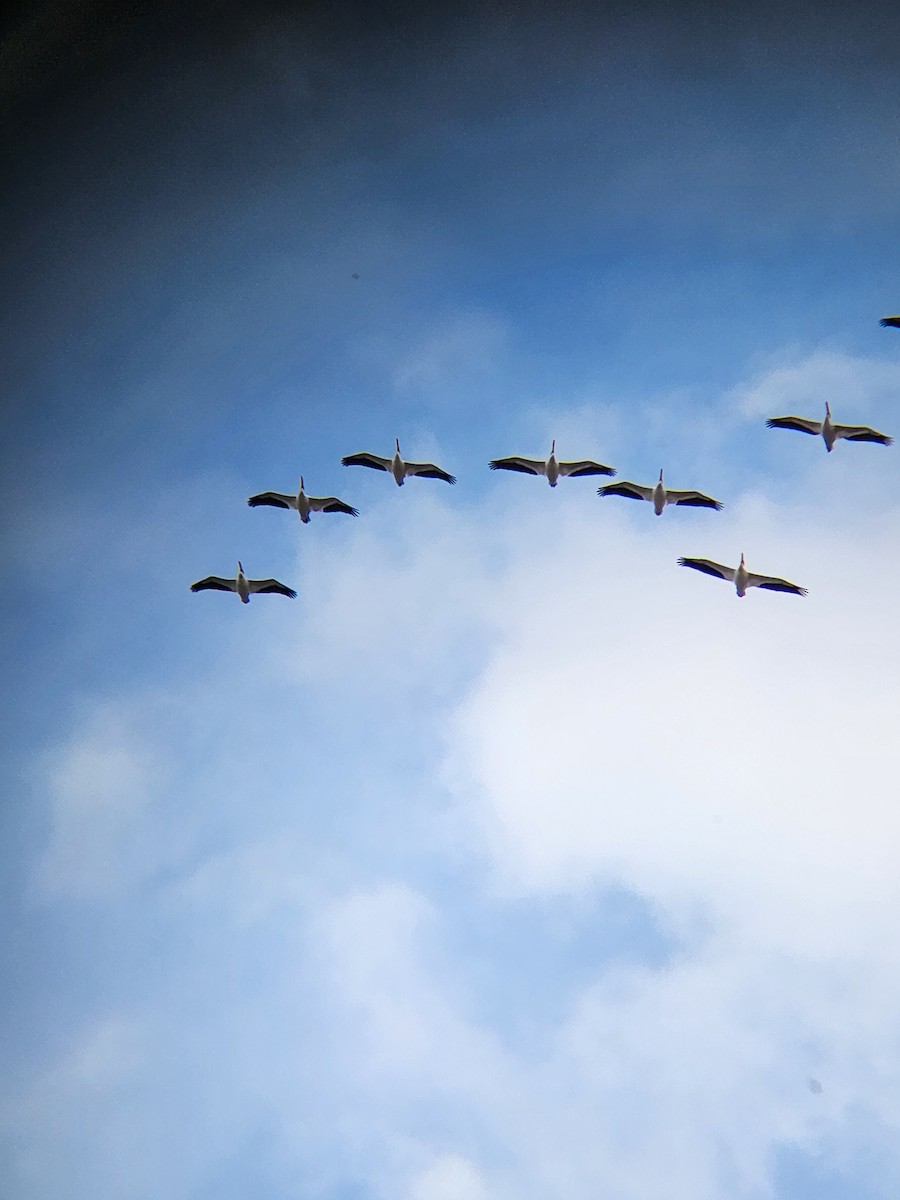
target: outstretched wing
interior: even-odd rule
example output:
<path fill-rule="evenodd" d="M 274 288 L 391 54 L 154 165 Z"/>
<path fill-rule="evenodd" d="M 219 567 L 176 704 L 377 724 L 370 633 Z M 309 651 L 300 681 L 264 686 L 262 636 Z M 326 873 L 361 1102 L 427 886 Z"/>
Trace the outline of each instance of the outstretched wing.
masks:
<path fill-rule="evenodd" d="M 615 495 L 638 500 L 651 501 L 653 489 L 627 481 L 622 481 L 617 483 L 603 486 L 597 489 L 599 496 Z"/>
<path fill-rule="evenodd" d="M 893 444 L 893 438 L 869 427 L 857 426 L 835 425 L 834 429 L 837 438 L 861 442 L 871 442 L 886 445 Z"/>
<path fill-rule="evenodd" d="M 295 497 L 283 494 L 271 492 L 266 492 L 250 497 L 247 502 L 250 507 L 263 506 L 269 506 L 286 509 L 296 507 Z"/>
<path fill-rule="evenodd" d="M 775 577 L 770 577 L 749 573 L 747 581 L 747 587 L 758 587 L 762 589 L 795 594 L 803 596 L 807 595 L 807 589 L 801 587 L 783 579 Z"/>
<path fill-rule="evenodd" d="M 390 471 L 392 460 L 377 456 L 368 452 L 361 452 L 341 458 L 341 463 L 346 466 L 353 465 L 360 465 L 384 471 Z"/>
<path fill-rule="evenodd" d="M 216 590 L 232 592 L 236 592 L 236 581 L 231 579 L 226 579 L 221 577 L 209 576 L 190 585 L 191 592 L 198 592 L 204 590 Z"/>
<path fill-rule="evenodd" d="M 309 497 L 310 506 L 313 511 L 329 513 L 334 512 L 338 512 L 355 516 L 359 515 L 357 510 L 339 499 L 334 497 L 317 498 Z"/>
<path fill-rule="evenodd" d="M 679 565 L 691 568 L 713 576 L 718 577 L 729 582 L 733 582 L 735 572 L 733 568 L 727 567 L 709 560 L 694 558 L 681 557 L 677 560 Z"/>
<path fill-rule="evenodd" d="M 404 465 L 404 476 L 418 476 L 437 479 L 444 481 L 452 485 L 456 483 L 456 477 L 452 475 L 435 465 L 430 463 L 418 463 L 406 462 Z"/>
<path fill-rule="evenodd" d="M 891 327 L 900 329 L 900 316 L 895 315 L 882 318 L 880 321 L 880 325 L 884 327 Z"/>
<path fill-rule="evenodd" d="M 266 579 L 264 580 L 248 580 L 249 589 L 251 593 L 255 594 L 264 593 L 271 593 L 284 595 L 292 598 L 296 598 L 296 592 L 282 583 L 274 579 Z"/>
<path fill-rule="evenodd" d="M 610 476 L 616 476 L 616 469 L 590 460 L 583 460 L 575 462 L 559 462 L 559 468 L 561 476 L 575 477 L 603 475 Z"/>
<path fill-rule="evenodd" d="M 667 497 L 668 501 L 677 505 L 693 506 L 711 508 L 719 511 L 723 508 L 723 504 L 708 496 L 693 490 L 684 491 L 667 491 Z"/>
<path fill-rule="evenodd" d="M 531 460 L 516 456 L 492 460 L 488 463 L 491 470 L 501 469 L 537 475 L 544 475 L 546 467 L 545 461 Z"/>
<path fill-rule="evenodd" d="M 819 436 L 822 431 L 822 422 L 795 416 L 786 416 L 768 419 L 766 423 L 768 428 L 782 428 Z"/>

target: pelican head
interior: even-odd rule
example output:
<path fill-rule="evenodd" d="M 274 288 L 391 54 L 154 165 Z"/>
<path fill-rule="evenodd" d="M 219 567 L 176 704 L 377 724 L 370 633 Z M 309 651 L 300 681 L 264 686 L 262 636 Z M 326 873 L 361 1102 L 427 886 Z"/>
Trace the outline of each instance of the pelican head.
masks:
<path fill-rule="evenodd" d="M 239 560 L 238 563 L 238 572 L 241 576 L 244 573 L 243 570 L 242 564 Z"/>
<path fill-rule="evenodd" d="M 304 478 L 302 473 L 299 478 L 299 488 L 300 492 L 304 492 Z"/>
<path fill-rule="evenodd" d="M 399 439 L 395 437 L 395 446 L 397 455 L 400 455 Z"/>
<path fill-rule="evenodd" d="M 829 402 L 826 401 L 825 405 L 826 415 L 826 416 L 830 417 L 830 406 Z"/>
<path fill-rule="evenodd" d="M 745 565 L 745 557 L 743 552 L 742 551 L 740 561 L 740 565 L 743 566 Z"/>
<path fill-rule="evenodd" d="M 555 439 L 552 440 L 551 451 L 551 457 L 555 456 Z"/>

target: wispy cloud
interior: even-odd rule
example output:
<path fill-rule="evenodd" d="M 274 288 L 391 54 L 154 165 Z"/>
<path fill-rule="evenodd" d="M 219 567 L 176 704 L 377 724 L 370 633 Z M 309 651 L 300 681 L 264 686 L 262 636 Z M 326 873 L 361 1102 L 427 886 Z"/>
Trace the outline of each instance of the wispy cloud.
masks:
<path fill-rule="evenodd" d="M 472 393 L 483 394 L 497 385 L 511 356 L 508 324 L 497 313 L 486 310 L 457 310 L 434 318 L 399 357 L 391 371 L 392 383 L 398 394 L 418 405 L 443 408 L 448 405 L 469 409 L 477 402 Z"/>
<path fill-rule="evenodd" d="M 209 629 L 205 675 L 155 697 L 142 693 L 97 703 L 46 763 L 50 837 L 35 871 L 45 905 L 112 893 L 145 923 L 158 904 L 172 925 L 165 980 L 86 1022 L 78 1048 L 42 1064 L 43 1077 L 105 1078 L 107 1058 L 125 1064 L 130 1097 L 121 1136 L 154 1114 L 160 1146 L 185 1154 L 181 1192 L 210 1176 L 223 1138 L 264 1125 L 276 1131 L 272 1170 L 299 1163 L 336 1187 L 363 1176 L 374 1196 L 536 1199 L 552 1193 L 568 1200 L 602 1188 L 624 1200 L 773 1196 L 773 1158 L 785 1144 L 839 1156 L 869 1145 L 877 1125 L 896 1123 L 893 995 L 900 965 L 891 948 L 900 898 L 893 871 L 896 683 L 900 648 L 888 597 L 900 582 L 885 548 L 900 534 L 900 516 L 880 491 L 854 498 L 850 524 L 840 475 L 810 496 L 727 495 L 725 513 L 665 512 L 599 500 L 585 481 L 498 480 L 468 505 L 428 487 L 386 490 L 362 520 L 297 543 L 309 585 L 294 607 L 230 607 Z M 531 1017 L 532 1037 L 511 1039 L 486 1011 L 483 977 L 452 938 L 443 906 L 467 890 L 474 914 L 527 903 L 540 921 L 560 894 L 598 898 L 615 885 L 645 899 L 676 947 L 662 964 L 647 951 L 588 953 L 578 974 L 558 979 L 559 1004 Z M 808 600 L 757 592 L 739 602 L 726 584 L 678 570 L 676 555 L 696 552 L 729 561 L 745 549 L 751 566 L 793 577 L 810 588 Z M 179 1054 L 190 1043 L 197 1070 L 188 1101 L 215 1115 L 216 1129 L 189 1153 L 160 1100 L 183 1074 Z M 52 1104 L 65 1144 L 74 1144 L 81 1124 L 74 1092 L 61 1089 Z M 121 1182 L 111 1146 L 92 1160 L 94 1194 L 114 1196 Z M 43 1143 L 37 1100 L 14 1123 L 26 1162 Z M 144 1073 L 125 1040 L 98 1038 L 97 1028 L 140 1027 Z M 20 1096 L 42 1096 L 35 1076 L 7 1089 L 7 1114 Z M 540 990 L 544 967 L 536 954 L 522 985 Z M 119 1093 L 93 1088 L 97 1121 Z M 216 994 L 187 986 L 200 963 Z M 223 1037 L 234 1045 L 230 1063 L 218 1062 Z M 160 1179 L 133 1142 L 145 1178 Z M 238 979 L 234 962 L 258 963 Z"/>
<path fill-rule="evenodd" d="M 323 1200 L 809 1200 L 817 1172 L 841 1197 L 894 1200 L 900 1173 L 897 743 L 898 684 L 896 447 L 839 447 L 764 430 L 765 415 L 822 409 L 896 433 L 896 336 L 874 324 L 896 281 L 896 84 L 887 5 L 809 25 L 786 12 L 710 22 L 710 13 L 500 11 L 413 20 L 408 39 L 375 12 L 344 31 L 340 18 L 309 29 L 277 15 L 209 57 L 189 38 L 163 79 L 149 61 L 36 138 L 9 208 L 11 400 L 29 442 L 7 471 L 24 667 L 12 675 L 26 778 L 6 862 L 31 888 L 9 899 L 3 1001 L 17 989 L 0 1088 L 2 1170 L 18 1200 L 309 1196 Z M 596 495 L 596 480 L 547 482 L 489 473 L 494 454 L 545 454 L 554 436 L 561 453 L 609 460 L 625 477 L 711 491 L 725 512 L 666 511 Z M 360 521 L 249 511 L 248 491 L 294 486 L 300 470 L 360 507 Z M 808 599 L 734 589 L 676 566 L 681 553 L 734 562 L 744 550 L 750 565 L 808 586 Z M 432 457 L 459 475 L 457 487 L 340 468 L 341 452 L 389 449 L 395 435 L 411 457 Z M 187 594 L 190 579 L 235 565 L 298 584 L 297 602 Z M 779 1172 L 786 1156 L 801 1164 L 795 1188 Z"/>
<path fill-rule="evenodd" d="M 517 588 L 518 606 L 510 612 L 504 640 L 456 717 L 459 740 L 450 743 L 469 760 L 476 809 L 502 866 L 524 887 L 567 888 L 594 876 L 626 883 L 675 903 L 701 898 L 776 942 L 785 937 L 796 951 L 813 939 L 869 937 L 848 915 L 851 895 L 863 907 L 876 886 L 885 914 L 900 900 L 891 882 L 883 839 L 871 837 L 872 827 L 894 828 L 888 784 L 894 753 L 893 704 L 885 704 L 886 665 L 900 650 L 887 609 L 866 602 L 861 576 L 889 533 L 879 528 L 863 550 L 856 537 L 804 522 L 794 538 L 764 509 L 737 504 L 733 512 L 703 523 L 661 520 L 636 540 L 610 513 L 601 532 L 595 518 L 569 516 L 569 535 L 559 552 L 546 543 L 538 555 L 545 581 L 540 589 Z M 759 570 L 793 576 L 812 588 L 808 601 L 757 593 L 739 602 L 724 584 L 677 570 L 679 552 L 736 561 L 742 547 Z M 796 897 L 798 871 L 807 879 L 793 929 L 782 906 Z M 851 780 L 854 804 L 844 800 Z M 877 586 L 893 587 L 892 573 Z M 865 619 L 849 615 L 864 605 Z"/>
<path fill-rule="evenodd" d="M 137 732 L 108 712 L 98 713 L 88 729 L 57 754 L 47 780 L 51 827 L 50 842 L 41 860 L 38 877 L 42 891 L 56 895 L 100 895 L 117 887 L 128 872 L 148 870 L 148 845 L 145 838 L 151 806 L 164 783 L 165 765 Z"/>
<path fill-rule="evenodd" d="M 408 1200 L 486 1200 L 489 1194 L 479 1170 L 468 1160 L 456 1154 L 442 1154 L 414 1180 Z"/>
<path fill-rule="evenodd" d="M 836 420 L 852 424 L 871 423 L 882 415 L 893 414 L 900 378 L 900 367 L 893 360 L 868 358 L 823 348 L 801 356 L 788 352 L 779 356 L 780 360 L 767 365 L 751 379 L 736 386 L 725 399 L 747 417 L 786 415 L 805 415 L 818 419 L 824 414 L 824 403 L 829 400 Z"/>

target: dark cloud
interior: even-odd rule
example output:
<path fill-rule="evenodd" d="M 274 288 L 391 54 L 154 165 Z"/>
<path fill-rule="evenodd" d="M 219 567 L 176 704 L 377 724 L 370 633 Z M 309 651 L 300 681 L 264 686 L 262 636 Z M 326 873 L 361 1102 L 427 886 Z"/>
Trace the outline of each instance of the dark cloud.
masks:
<path fill-rule="evenodd" d="M 69 104 L 79 93 L 154 63 L 159 67 L 200 54 L 222 57 L 259 37 L 299 39 L 317 56 L 341 60 L 355 76 L 377 75 L 382 67 L 405 62 L 414 69 L 452 57 L 460 45 L 481 42 L 500 54 L 495 81 L 517 66 L 530 68 L 525 84 L 541 83 L 548 72 L 577 70 L 593 59 L 598 64 L 613 37 L 654 50 L 662 71 L 714 77 L 759 57 L 799 64 L 819 61 L 842 72 L 875 65 L 898 66 L 900 18 L 894 5 L 838 0 L 786 4 L 771 0 L 751 5 L 695 0 L 675 6 L 658 1 L 562 4 L 551 8 L 525 0 L 449 4 L 371 3 L 361 0 L 297 4 L 282 0 L 199 0 L 189 7 L 170 0 L 123 5 L 111 0 L 45 0 L 8 7 L 0 24 L 0 113 L 20 119 L 33 110 Z"/>
<path fill-rule="evenodd" d="M 376 279 L 390 294 L 401 328 L 426 287 L 439 304 L 490 307 L 490 293 L 515 276 L 520 303 L 559 275 L 560 298 L 621 261 L 646 270 L 655 290 L 665 269 L 680 282 L 688 268 L 665 255 L 781 250 L 787 237 L 833 235 L 894 218 L 898 187 L 892 164 L 898 129 L 891 31 L 900 31 L 900 10 L 886 6 L 770 4 L 720 6 L 700 0 L 674 8 L 660 2 L 543 6 L 536 3 L 389 4 L 206 0 L 189 8 L 172 4 L 44 3 L 7 14 L 1 86 L 9 173 L 0 203 L 5 281 L 2 354 L 9 382 L 1 402 L 26 414 L 36 441 L 73 418 L 72 394 L 126 395 L 162 361 L 170 367 L 187 341 L 196 353 L 212 302 L 221 306 L 221 331 L 207 357 L 220 356 L 225 377 L 236 377 L 227 357 L 240 341 L 260 348 L 247 373 L 268 391 L 296 375 L 297 360 L 280 352 L 298 341 L 297 311 L 309 341 L 312 316 L 324 313 L 321 278 L 362 274 L 355 298 L 370 297 Z M 415 248 L 402 279 L 387 271 L 397 246 Z M 179 373 L 179 383 L 197 395 L 193 364 Z M 259 336 L 283 328 L 276 347 Z M 315 293 L 315 314 L 301 306 Z"/>

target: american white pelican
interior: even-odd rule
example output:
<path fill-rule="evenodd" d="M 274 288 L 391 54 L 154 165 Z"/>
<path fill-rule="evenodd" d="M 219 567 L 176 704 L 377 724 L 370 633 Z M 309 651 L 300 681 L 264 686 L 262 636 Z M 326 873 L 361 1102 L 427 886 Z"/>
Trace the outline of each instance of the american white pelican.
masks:
<path fill-rule="evenodd" d="M 894 315 L 880 319 L 880 325 L 884 327 L 891 327 L 900 329 L 900 315 Z"/>
<path fill-rule="evenodd" d="M 489 465 L 492 470 L 502 469 L 546 477 L 550 486 L 555 487 L 560 477 L 574 477 L 604 475 L 615 476 L 615 469 L 590 460 L 560 462 L 556 459 L 555 438 L 552 442 L 550 455 L 547 461 L 535 460 L 515 456 L 491 460 Z"/>
<path fill-rule="evenodd" d="M 299 489 L 295 496 L 272 492 L 266 492 L 250 497 L 247 502 L 250 507 L 267 506 L 296 510 L 303 523 L 309 523 L 310 512 L 323 512 L 328 513 L 337 512 L 355 516 L 359 515 L 356 509 L 335 497 L 311 497 L 305 493 L 303 476 L 300 476 Z"/>
<path fill-rule="evenodd" d="M 692 568 L 734 583 L 738 597 L 743 597 L 749 587 L 758 587 L 764 589 L 791 593 L 803 596 L 807 595 L 807 590 L 781 578 L 754 574 L 747 571 L 743 552 L 738 568 L 728 567 L 705 559 L 681 557 L 677 560 L 679 565 Z"/>
<path fill-rule="evenodd" d="M 430 463 L 419 463 L 404 461 L 400 454 L 399 439 L 395 439 L 395 448 L 394 458 L 383 458 L 368 452 L 362 452 L 346 456 L 341 459 L 342 466 L 359 465 L 391 473 L 398 486 L 402 486 L 406 478 L 412 476 L 440 479 L 452 485 L 456 483 L 456 477 Z"/>
<path fill-rule="evenodd" d="M 719 510 L 723 508 L 723 504 L 695 490 L 676 491 L 667 489 L 663 481 L 663 473 L 661 469 L 658 482 L 653 486 L 644 486 L 625 481 L 603 486 L 597 489 L 600 496 L 615 495 L 652 502 L 657 516 L 661 514 L 667 504 L 704 507 Z"/>
<path fill-rule="evenodd" d="M 831 419 L 830 406 L 826 401 L 824 421 L 817 421 L 795 416 L 771 418 L 766 423 L 768 428 L 783 428 L 823 437 L 827 451 L 831 452 L 836 441 L 840 439 L 864 442 L 873 442 L 885 445 L 891 445 L 894 439 L 867 426 L 854 426 L 834 424 Z"/>
<path fill-rule="evenodd" d="M 274 579 L 254 580 L 245 576 L 241 562 L 239 561 L 236 579 L 230 579 L 214 576 L 207 577 L 192 584 L 189 589 L 193 592 L 205 590 L 219 590 L 237 593 L 243 603 L 249 603 L 250 595 L 261 593 L 275 593 L 296 599 L 296 592 L 282 583 Z"/>

